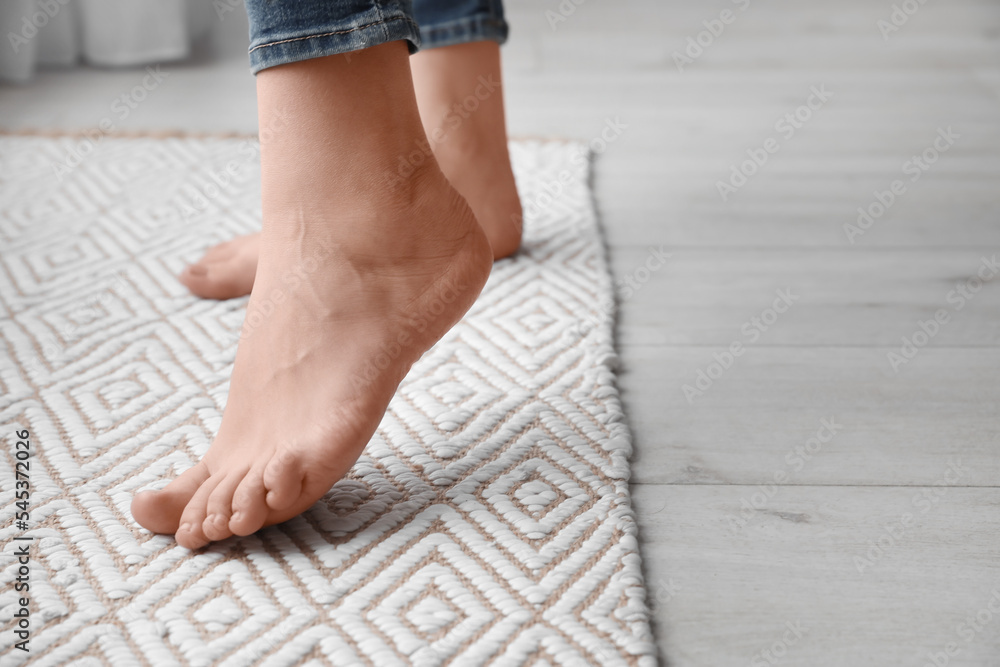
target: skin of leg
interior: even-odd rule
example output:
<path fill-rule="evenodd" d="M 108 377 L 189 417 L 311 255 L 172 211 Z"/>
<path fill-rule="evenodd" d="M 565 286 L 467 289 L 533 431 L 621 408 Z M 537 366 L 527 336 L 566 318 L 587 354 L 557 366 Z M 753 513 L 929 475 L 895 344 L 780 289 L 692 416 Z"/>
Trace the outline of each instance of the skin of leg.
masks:
<path fill-rule="evenodd" d="M 496 259 L 512 255 L 521 246 L 522 210 L 511 166 L 506 129 L 499 43 L 492 41 L 479 41 L 417 52 L 410 60 L 420 116 L 431 147 L 448 179 L 467 200 L 491 241 Z"/>
<path fill-rule="evenodd" d="M 414 361 L 457 322 L 474 301 L 488 276 L 493 254 L 488 240 L 467 204 L 430 157 L 403 183 L 392 183 L 398 159 L 426 140 L 417 109 L 404 42 L 390 42 L 344 56 L 329 56 L 266 69 L 257 76 L 260 125 L 275 128 L 277 116 L 283 116 L 282 131 L 273 133 L 261 146 L 263 220 L 258 267 L 237 352 L 228 400 L 220 429 L 205 457 L 161 491 L 138 493 L 132 503 L 133 516 L 142 526 L 159 533 L 175 533 L 178 544 L 193 549 L 234 534 L 244 535 L 304 512 L 347 472 L 370 439 L 398 385 Z"/>
<path fill-rule="evenodd" d="M 428 143 L 411 149 L 401 162 L 393 165 L 394 175 L 413 167 L 412 155 L 426 157 L 429 148 L 446 176 L 468 202 L 490 241 L 497 259 L 513 254 L 520 247 L 522 210 L 511 168 L 506 133 L 499 44 L 492 41 L 480 41 L 420 51 L 409 59 L 419 111 Z M 250 292 L 256 271 L 260 240 L 259 234 L 250 234 L 215 246 L 198 262 L 184 269 L 179 278 L 191 292 L 204 298 L 223 299 L 242 296 Z"/>

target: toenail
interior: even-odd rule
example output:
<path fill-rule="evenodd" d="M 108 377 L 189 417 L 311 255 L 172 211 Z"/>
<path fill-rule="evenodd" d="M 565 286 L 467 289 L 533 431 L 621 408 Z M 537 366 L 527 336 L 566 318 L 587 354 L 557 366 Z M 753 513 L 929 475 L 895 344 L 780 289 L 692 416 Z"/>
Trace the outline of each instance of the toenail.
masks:
<path fill-rule="evenodd" d="M 191 530 L 191 525 L 188 523 L 184 523 L 179 526 L 178 532 L 190 532 Z"/>
<path fill-rule="evenodd" d="M 231 517 L 231 521 L 235 521 L 238 522 L 242 517 L 242 513 L 238 511 L 233 513 Z"/>
<path fill-rule="evenodd" d="M 202 265 L 198 264 L 188 265 L 187 269 L 189 274 L 197 276 L 203 276 L 207 273 L 207 269 Z"/>

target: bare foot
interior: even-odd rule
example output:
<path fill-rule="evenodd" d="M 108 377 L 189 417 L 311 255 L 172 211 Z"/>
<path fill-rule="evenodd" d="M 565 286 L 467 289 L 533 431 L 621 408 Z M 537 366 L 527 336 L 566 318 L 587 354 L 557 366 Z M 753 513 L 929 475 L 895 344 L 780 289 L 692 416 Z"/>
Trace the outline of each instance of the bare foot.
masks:
<path fill-rule="evenodd" d="M 251 292 L 257 268 L 260 242 L 260 233 L 255 233 L 227 241 L 212 247 L 197 263 L 187 266 L 179 276 L 179 280 L 194 294 L 203 298 L 222 300 L 246 295 Z"/>
<path fill-rule="evenodd" d="M 137 494 L 132 503 L 133 516 L 143 526 L 157 533 L 175 533 L 178 543 L 191 549 L 234 535 L 246 535 L 304 512 L 349 470 L 373 434 L 393 394 L 413 362 L 457 322 L 474 301 L 489 275 L 492 253 L 487 238 L 465 202 L 431 158 L 401 187 L 388 189 L 378 182 L 396 159 L 421 133 L 403 42 L 392 42 L 354 53 L 350 62 L 334 56 L 266 69 L 257 76 L 262 123 L 279 103 L 295 116 L 285 132 L 262 146 L 263 229 L 260 238 L 260 259 L 232 377 L 229 397 L 219 432 L 204 459 L 160 491 Z"/>
<path fill-rule="evenodd" d="M 521 240 L 521 207 L 512 172 L 507 145 L 501 77 L 499 45 L 489 40 L 422 51 L 409 58 L 419 110 L 427 139 L 415 140 L 406 152 L 397 156 L 389 171 L 391 188 L 402 186 L 432 153 L 449 181 L 468 202 L 491 244 L 495 260 L 511 255 L 519 248 Z M 250 234 L 212 247 L 198 262 L 185 268 L 178 279 L 196 296 L 213 299 L 229 299 L 249 294 L 253 285 L 260 243 L 259 234 Z"/>
<path fill-rule="evenodd" d="M 491 41 L 480 41 L 422 51 L 411 57 L 410 62 L 420 115 L 431 148 L 447 178 L 468 202 L 491 243 L 495 259 L 506 257 L 517 251 L 521 242 L 522 210 L 511 167 L 505 121 L 499 44 Z"/>

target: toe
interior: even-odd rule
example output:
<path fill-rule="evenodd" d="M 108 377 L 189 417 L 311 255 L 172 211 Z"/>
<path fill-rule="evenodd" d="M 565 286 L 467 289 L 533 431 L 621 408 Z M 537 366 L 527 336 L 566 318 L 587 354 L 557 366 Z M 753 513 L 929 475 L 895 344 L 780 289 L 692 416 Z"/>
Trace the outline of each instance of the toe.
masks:
<path fill-rule="evenodd" d="M 232 511 L 233 497 L 236 490 L 245 475 L 246 471 L 230 472 L 214 489 L 208 499 L 206 509 L 206 517 L 203 524 L 203 532 L 205 536 L 214 541 L 224 539 L 234 534 L 229 527 Z"/>
<path fill-rule="evenodd" d="M 222 300 L 239 297 L 250 293 L 253 283 L 253 271 L 245 266 L 245 263 L 236 259 L 210 263 L 204 262 L 185 267 L 179 277 L 180 282 L 186 286 L 192 294 L 204 298 Z"/>
<path fill-rule="evenodd" d="M 223 475 L 217 474 L 209 477 L 197 490 L 191 498 L 181 515 L 179 527 L 175 535 L 177 542 L 188 549 L 196 549 L 206 545 L 211 540 L 204 533 L 202 527 L 205 520 L 208 500 L 212 492 L 223 479 Z"/>
<path fill-rule="evenodd" d="M 259 248 L 259 234 L 252 234 L 213 246 L 197 263 L 187 266 L 180 276 L 180 281 L 194 294 L 201 297 L 222 300 L 246 295 L 250 293 L 255 278 Z"/>
<path fill-rule="evenodd" d="M 265 499 L 267 490 L 264 486 L 261 474 L 258 470 L 252 470 L 243 477 L 233 495 L 232 507 L 233 511 L 230 521 L 229 528 L 236 535 L 244 536 L 252 534 L 263 527 L 269 511 Z"/>
<path fill-rule="evenodd" d="M 135 520 L 146 529 L 159 534 L 172 534 L 176 533 L 184 509 L 196 492 L 209 477 L 209 472 L 203 464 L 199 463 L 183 473 L 162 490 L 142 492 L 134 497 L 131 506 L 132 513 Z"/>
<path fill-rule="evenodd" d="M 270 509 L 279 512 L 288 509 L 302 496 L 302 487 L 303 475 L 301 458 L 292 451 L 283 450 L 276 453 L 270 460 L 263 474 L 263 481 L 267 490 L 266 503 Z"/>

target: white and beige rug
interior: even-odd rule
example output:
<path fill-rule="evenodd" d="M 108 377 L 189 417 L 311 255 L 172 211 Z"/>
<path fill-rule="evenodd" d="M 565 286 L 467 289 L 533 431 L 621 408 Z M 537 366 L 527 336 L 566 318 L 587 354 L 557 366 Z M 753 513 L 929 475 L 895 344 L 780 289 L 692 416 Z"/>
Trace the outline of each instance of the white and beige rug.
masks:
<path fill-rule="evenodd" d="M 497 264 L 485 292 L 469 315 L 414 367 L 393 401 L 376 435 L 350 474 L 305 515 L 247 538 L 232 538 L 195 554 L 137 527 L 128 511 L 135 491 L 173 477 L 202 457 L 219 425 L 246 300 L 215 302 L 191 298 L 173 276 L 210 244 L 255 229 L 259 216 L 256 142 L 239 139 L 87 137 L 0 137 L 0 541 L 0 661 L 4 665 L 461 665 L 646 665 L 654 663 L 628 480 L 630 443 L 613 375 L 612 288 L 587 184 L 589 163 L 582 145 L 550 142 L 513 143 L 514 165 L 527 212 L 524 252 Z M 28 515 L 16 502 L 17 431 L 30 431 Z M 30 599 L 30 653 L 16 649 L 15 616 L 26 594 Z M 30 591 L 15 592 L 21 566 L 14 553 L 28 543 Z"/>

